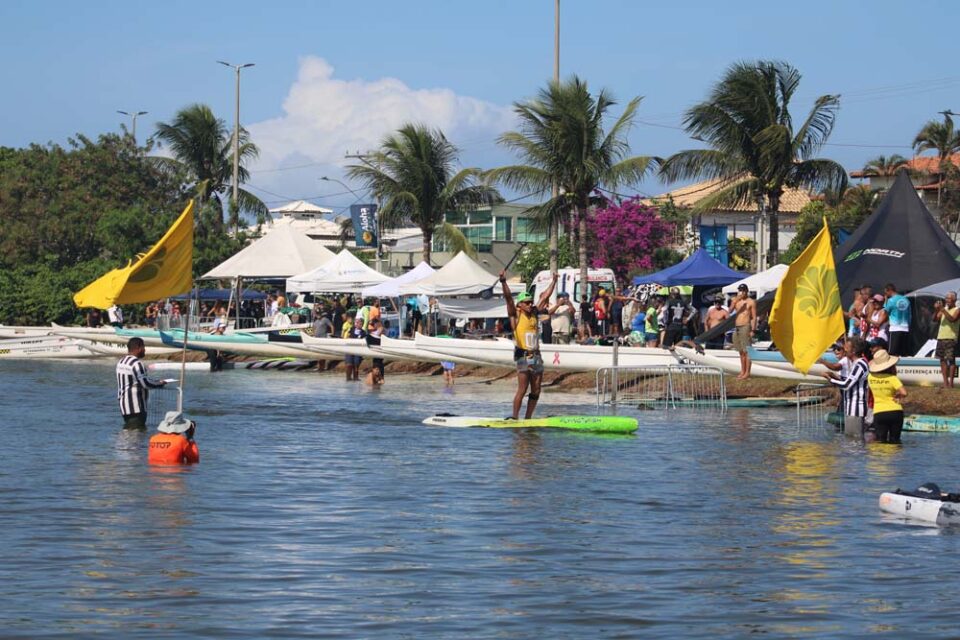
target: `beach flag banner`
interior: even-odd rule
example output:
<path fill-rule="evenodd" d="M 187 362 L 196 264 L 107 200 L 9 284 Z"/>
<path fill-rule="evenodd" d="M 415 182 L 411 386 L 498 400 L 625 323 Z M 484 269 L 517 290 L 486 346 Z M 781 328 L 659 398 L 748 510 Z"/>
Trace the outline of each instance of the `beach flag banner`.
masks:
<path fill-rule="evenodd" d="M 769 321 L 771 336 L 782 354 L 799 371 L 806 373 L 825 351 L 845 330 L 838 285 L 828 226 L 825 218 L 823 228 L 801 254 L 789 267 L 777 290 Z"/>
<path fill-rule="evenodd" d="M 377 204 L 350 205 L 351 216 L 355 235 L 355 247 L 377 247 Z"/>
<path fill-rule="evenodd" d="M 193 248 L 193 213 L 194 203 L 192 199 L 183 212 L 165 234 L 147 253 L 138 255 L 137 260 L 123 268 L 110 271 L 74 295 L 74 300 L 78 307 L 90 307 L 106 309 L 115 304 L 126 304 L 148 302 L 188 292 L 192 288 Z"/>

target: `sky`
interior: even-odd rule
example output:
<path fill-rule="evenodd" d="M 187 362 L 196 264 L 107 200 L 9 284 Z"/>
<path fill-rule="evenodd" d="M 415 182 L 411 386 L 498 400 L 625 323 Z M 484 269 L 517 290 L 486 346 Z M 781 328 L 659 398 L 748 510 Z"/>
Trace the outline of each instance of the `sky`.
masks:
<path fill-rule="evenodd" d="M 532 97 L 553 75 L 554 0 L 464 0 L 227 2 L 167 0 L 159 2 L 4 0 L 0 6 L 0 146 L 21 147 L 34 143 L 63 143 L 78 133 L 93 137 L 130 122 L 116 110 L 149 112 L 137 121 L 140 141 L 187 104 L 205 103 L 232 128 L 236 76 L 216 60 L 257 65 L 241 72 L 241 121 L 262 151 L 247 186 L 271 207 L 302 198 L 339 211 L 365 196 L 358 184 L 347 184 L 356 194 L 321 176 L 344 180 L 345 154 L 368 151 L 407 120 L 440 128 L 459 148 L 461 165 L 490 168 L 516 161 L 495 139 L 514 125 L 512 104 Z M 960 113 L 960 76 L 951 28 L 960 16 L 960 2 L 924 0 L 900 1 L 807 0 L 801 3 L 746 0 L 663 2 L 616 0 L 561 0 L 561 77 L 577 74 L 595 91 L 607 89 L 623 104 L 635 96 L 643 97 L 629 140 L 632 154 L 663 156 L 698 145 L 680 129 L 684 111 L 704 98 L 729 65 L 740 60 L 777 59 L 793 64 L 804 75 L 790 109 L 799 122 L 818 95 L 841 94 L 841 105 L 835 129 L 821 156 L 839 161 L 851 172 L 879 154 L 911 155 L 910 144 L 921 126 L 945 109 Z M 661 194 L 669 188 L 652 176 L 635 190 L 645 195 Z"/>

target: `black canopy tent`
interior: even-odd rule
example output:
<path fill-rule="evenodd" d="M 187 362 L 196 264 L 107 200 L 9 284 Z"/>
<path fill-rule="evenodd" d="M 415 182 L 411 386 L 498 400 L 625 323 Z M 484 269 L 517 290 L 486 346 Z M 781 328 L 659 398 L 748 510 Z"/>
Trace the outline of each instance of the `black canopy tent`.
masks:
<path fill-rule="evenodd" d="M 917 194 L 905 169 L 901 169 L 891 187 L 877 208 L 834 253 L 842 301 L 845 307 L 851 303 L 854 289 L 866 284 L 879 294 L 888 282 L 896 285 L 899 292 L 904 293 L 944 280 L 960 277 L 960 250 L 930 213 Z"/>

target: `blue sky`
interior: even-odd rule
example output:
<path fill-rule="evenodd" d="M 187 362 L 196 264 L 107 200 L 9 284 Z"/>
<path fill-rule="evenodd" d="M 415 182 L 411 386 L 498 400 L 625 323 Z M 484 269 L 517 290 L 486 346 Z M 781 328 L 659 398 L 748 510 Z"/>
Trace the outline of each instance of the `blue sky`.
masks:
<path fill-rule="evenodd" d="M 302 2 L 46 2 L 6 1 L 0 4 L 0 84 L 0 145 L 18 147 L 32 143 L 63 142 L 77 131 L 91 136 L 120 128 L 118 109 L 150 111 L 137 124 L 141 140 L 183 105 L 203 101 L 232 125 L 234 75 L 215 60 L 257 63 L 242 76 L 242 120 L 264 152 L 251 177 L 253 190 L 272 206 L 288 199 L 308 198 L 337 210 L 355 200 L 340 187 L 319 181 L 320 176 L 342 177 L 343 152 L 368 149 L 405 118 L 421 120 L 442 128 L 461 148 L 464 165 L 491 167 L 513 160 L 495 144 L 496 135 L 510 126 L 510 103 L 533 95 L 552 75 L 553 0 Z M 665 155 L 694 145 L 678 127 L 684 110 L 704 97 L 729 64 L 741 59 L 780 58 L 799 68 L 804 76 L 792 110 L 799 120 L 819 94 L 841 93 L 841 110 L 831 143 L 822 153 L 854 170 L 876 154 L 910 154 L 909 144 L 922 124 L 945 108 L 960 112 L 960 76 L 951 29 L 960 15 L 960 3 L 924 1 L 704 2 L 649 2 L 618 0 L 561 0 L 561 74 L 585 77 L 593 89 L 608 88 L 621 100 L 644 96 L 630 144 L 637 155 Z M 653 178 L 639 187 L 643 193 L 660 193 L 666 188 Z"/>

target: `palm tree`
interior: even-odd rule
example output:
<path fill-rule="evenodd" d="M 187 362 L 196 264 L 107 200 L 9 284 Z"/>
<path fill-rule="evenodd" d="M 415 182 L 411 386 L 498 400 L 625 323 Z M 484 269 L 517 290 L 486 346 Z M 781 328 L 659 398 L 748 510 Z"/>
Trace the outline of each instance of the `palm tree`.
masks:
<path fill-rule="evenodd" d="M 868 161 L 864 166 L 862 170 L 863 175 L 868 176 L 891 176 L 895 175 L 898 169 L 907 165 L 908 160 L 899 154 L 894 154 L 889 157 L 882 155 Z"/>
<path fill-rule="evenodd" d="M 685 129 L 692 136 L 709 144 L 713 148 L 682 151 L 666 159 L 660 171 L 665 181 L 698 178 L 723 179 L 723 188 L 696 204 L 696 211 L 755 201 L 762 215 L 769 213 L 769 264 L 776 264 L 779 252 L 778 212 L 784 188 L 803 188 L 819 191 L 828 187 L 842 193 L 848 183 L 844 167 L 834 161 L 814 157 L 831 134 L 839 104 L 839 96 L 825 95 L 817 98 L 812 109 L 798 129 L 794 128 L 789 106 L 802 75 L 797 70 L 784 62 L 761 61 L 753 63 L 741 62 L 731 66 L 706 100 L 687 111 L 684 120 Z"/>
<path fill-rule="evenodd" d="M 170 123 L 158 122 L 155 138 L 170 148 L 174 158 L 152 157 L 155 163 L 162 166 L 170 164 L 185 171 L 194 182 L 194 191 L 201 207 L 212 200 L 221 213 L 213 219 L 217 231 L 223 230 L 222 213 L 223 199 L 232 187 L 232 131 L 227 128 L 223 120 L 217 119 L 208 106 L 201 104 L 193 104 L 178 111 Z M 239 153 L 241 162 L 238 175 L 241 184 L 249 178 L 249 171 L 243 165 L 243 161 L 258 157 L 258 149 L 249 139 L 249 134 L 241 127 Z M 267 207 L 260 199 L 243 189 L 238 189 L 238 206 L 256 214 L 259 222 L 264 220 L 268 214 Z M 231 211 L 230 225 L 239 230 L 239 211 Z"/>
<path fill-rule="evenodd" d="M 928 150 L 933 150 L 937 151 L 938 163 L 937 206 L 940 207 L 943 178 L 943 174 L 946 168 L 942 165 L 949 163 L 952 155 L 960 150 L 960 132 L 955 130 L 953 121 L 948 112 L 944 114 L 944 119 L 942 123 L 935 120 L 928 121 L 918 133 L 913 142 L 913 147 L 918 154 Z"/>
<path fill-rule="evenodd" d="M 516 152 L 525 164 L 504 166 L 487 172 L 490 178 L 514 189 L 546 195 L 556 183 L 560 194 L 531 209 L 539 223 L 550 230 L 550 269 L 556 273 L 557 227 L 572 211 L 579 233 L 579 259 L 582 282 L 587 282 L 587 220 L 594 193 L 598 188 L 614 189 L 637 184 L 652 166 L 655 159 L 641 156 L 628 157 L 629 147 L 626 138 L 641 99 L 637 97 L 628 102 L 622 114 L 606 130 L 603 122 L 616 102 L 605 89 L 595 96 L 591 95 L 586 82 L 575 76 L 565 82 L 552 82 L 533 99 L 513 105 L 519 121 L 519 130 L 500 135 L 499 143 Z"/>
<path fill-rule="evenodd" d="M 438 234 L 465 249 L 465 238 L 455 227 L 445 222 L 445 214 L 456 209 L 461 210 L 502 201 L 499 191 L 484 182 L 482 170 L 475 168 L 456 169 L 458 150 L 439 130 L 433 130 L 421 124 L 407 123 L 396 132 L 385 137 L 379 149 L 370 155 L 364 164 L 347 166 L 347 176 L 360 182 L 378 199 L 384 202 L 379 214 L 383 228 L 395 228 L 409 221 L 419 227 L 423 236 L 422 259 L 429 264 L 433 237 Z"/>

